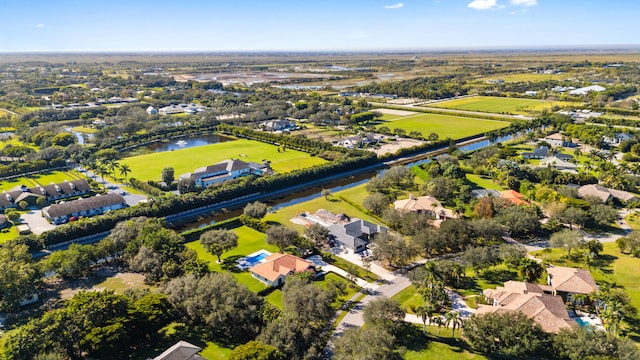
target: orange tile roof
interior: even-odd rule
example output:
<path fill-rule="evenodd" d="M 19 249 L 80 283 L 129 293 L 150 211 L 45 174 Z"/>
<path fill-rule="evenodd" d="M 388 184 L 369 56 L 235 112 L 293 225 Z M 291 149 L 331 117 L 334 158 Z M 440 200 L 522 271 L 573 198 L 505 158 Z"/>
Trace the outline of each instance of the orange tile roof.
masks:
<path fill-rule="evenodd" d="M 512 190 L 506 190 L 499 193 L 501 194 L 501 198 L 505 199 L 511 202 L 516 205 L 529 205 L 529 204 L 525 199 L 524 201 L 525 196 L 522 194 L 516 191 Z"/>
<path fill-rule="evenodd" d="M 292 273 L 297 273 L 306 271 L 313 263 L 293 255 L 276 253 L 267 257 L 264 263 L 259 264 L 250 268 L 249 271 L 258 275 L 272 282 L 273 282 L 281 275 L 287 276 Z"/>

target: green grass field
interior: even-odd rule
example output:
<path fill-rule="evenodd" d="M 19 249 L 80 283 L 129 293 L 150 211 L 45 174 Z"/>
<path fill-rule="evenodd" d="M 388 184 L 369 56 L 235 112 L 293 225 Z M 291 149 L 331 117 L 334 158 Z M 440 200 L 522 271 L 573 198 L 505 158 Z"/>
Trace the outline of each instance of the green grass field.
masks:
<path fill-rule="evenodd" d="M 25 184 L 28 187 L 33 187 L 43 185 L 48 185 L 52 183 L 59 183 L 66 180 L 70 181 L 85 178 L 84 175 L 75 171 L 55 171 L 32 175 L 25 177 L 21 177 L 3 181 L 0 182 L 0 191 L 6 191 Z"/>
<path fill-rule="evenodd" d="M 11 226 L 11 227 L 0 230 L 0 244 L 1 244 L 7 241 L 12 240 L 18 237 L 19 233 L 16 226 Z"/>
<path fill-rule="evenodd" d="M 70 129 L 73 131 L 82 133 L 91 134 L 97 133 L 98 130 L 95 128 L 88 127 L 84 126 L 77 126 Z"/>
<path fill-rule="evenodd" d="M 427 326 L 427 330 L 428 334 L 426 336 L 420 333 L 420 336 L 414 335 L 410 337 L 403 339 L 402 344 L 407 350 L 404 356 L 404 360 L 428 360 L 432 359 L 445 360 L 479 360 L 488 359 L 484 356 L 473 352 L 468 343 L 461 339 L 460 331 L 456 329 L 455 337 L 452 337 L 451 330 L 447 328 L 440 328 L 431 326 Z M 415 325 L 415 333 L 422 331 L 422 325 Z"/>
<path fill-rule="evenodd" d="M 191 172 L 200 167 L 211 165 L 227 159 L 236 158 L 246 162 L 262 162 L 262 160 L 269 160 L 274 171 L 283 173 L 302 168 L 306 168 L 327 162 L 319 157 L 313 157 L 306 153 L 289 149 L 283 152 L 278 152 L 277 146 L 255 141 L 244 139 L 172 151 L 161 152 L 124 158 L 120 163 L 129 165 L 132 171 L 129 176 L 142 180 L 160 180 L 162 169 L 169 166 L 174 168 L 176 179 L 180 174 Z"/>
<path fill-rule="evenodd" d="M 506 189 L 496 182 L 494 182 L 491 178 L 473 174 L 466 174 L 466 178 L 470 184 L 471 183 L 474 188 L 493 189 L 493 190 L 502 191 Z"/>
<path fill-rule="evenodd" d="M 431 107 L 446 108 L 451 109 L 473 111 L 493 113 L 514 113 L 525 114 L 531 112 L 539 112 L 546 108 L 550 109 L 552 106 L 557 105 L 561 107 L 575 105 L 578 103 L 555 101 L 547 101 L 535 99 L 508 98 L 498 97 L 474 96 L 476 97 L 471 97 L 440 102 L 428 105 Z"/>
<path fill-rule="evenodd" d="M 398 293 L 393 296 L 392 295 L 392 299 L 397 301 L 405 311 L 409 313 L 414 313 L 411 308 L 423 305 L 424 301 L 421 295 L 417 291 L 413 285 L 409 286 Z"/>
<path fill-rule="evenodd" d="M 433 132 L 438 134 L 440 139 L 444 139 L 448 137 L 454 139 L 458 139 L 478 134 L 482 134 L 489 131 L 504 128 L 508 126 L 508 122 L 489 120 L 475 119 L 467 117 L 456 116 L 435 114 L 420 114 L 401 117 L 396 117 L 390 120 L 384 120 L 378 123 L 377 128 L 385 126 L 391 129 L 398 128 L 404 129 L 408 133 L 412 131 L 417 131 L 426 136 Z"/>

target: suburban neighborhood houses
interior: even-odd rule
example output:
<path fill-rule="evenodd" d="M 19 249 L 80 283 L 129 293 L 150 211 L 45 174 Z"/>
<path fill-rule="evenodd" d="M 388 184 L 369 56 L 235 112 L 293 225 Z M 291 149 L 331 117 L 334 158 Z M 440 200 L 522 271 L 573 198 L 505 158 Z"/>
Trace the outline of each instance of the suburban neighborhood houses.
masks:
<path fill-rule="evenodd" d="M 127 206 L 125 199 L 120 194 L 105 194 L 87 198 L 82 198 L 75 200 L 49 206 L 42 209 L 42 213 L 45 218 L 52 223 L 57 225 L 65 223 L 73 219 L 77 219 L 81 217 L 89 217 L 103 214 L 109 211 L 121 209 Z"/>

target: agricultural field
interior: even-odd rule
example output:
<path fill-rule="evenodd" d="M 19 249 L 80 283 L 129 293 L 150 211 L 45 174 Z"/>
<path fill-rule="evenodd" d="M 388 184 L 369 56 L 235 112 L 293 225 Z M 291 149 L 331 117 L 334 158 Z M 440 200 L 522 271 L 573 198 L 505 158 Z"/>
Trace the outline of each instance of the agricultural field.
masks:
<path fill-rule="evenodd" d="M 24 185 L 28 187 L 32 187 L 44 185 L 48 185 L 52 183 L 58 183 L 63 182 L 66 180 L 70 181 L 87 178 L 84 175 L 76 171 L 52 171 L 43 173 L 1 181 L 0 182 L 0 191 L 7 191 L 19 186 Z"/>
<path fill-rule="evenodd" d="M 263 159 L 270 161 L 272 169 L 279 173 L 285 173 L 293 170 L 315 166 L 327 162 L 319 157 L 313 157 L 304 152 L 288 149 L 278 152 L 277 146 L 255 141 L 243 139 L 178 150 L 141 155 L 122 159 L 120 163 L 129 165 L 132 171 L 129 176 L 141 180 L 160 180 L 162 169 L 169 166 L 174 168 L 176 179 L 180 174 L 191 172 L 200 167 L 211 165 L 227 159 L 235 158 L 247 162 L 256 162 L 261 163 Z"/>
<path fill-rule="evenodd" d="M 577 103 L 562 101 L 549 101 L 534 99 L 510 98 L 480 96 L 459 99 L 451 100 L 429 104 L 430 107 L 445 108 L 449 109 L 495 113 L 524 114 L 528 114 L 532 112 L 539 112 L 546 108 L 549 109 L 556 105 L 560 107 L 575 106 Z"/>
<path fill-rule="evenodd" d="M 378 122 L 377 128 L 385 126 L 392 130 L 397 127 L 403 129 L 408 133 L 412 131 L 417 131 L 426 136 L 433 132 L 438 134 L 440 139 L 444 139 L 449 137 L 453 139 L 458 139 L 491 131 L 507 127 L 510 123 L 501 121 L 477 119 L 466 117 L 425 113 L 421 114 L 395 118 Z"/>
<path fill-rule="evenodd" d="M 523 73 L 521 74 L 498 74 L 488 77 L 484 77 L 476 80 L 476 82 L 480 82 L 484 83 L 489 80 L 501 79 L 508 83 L 521 82 L 542 82 L 552 80 L 564 80 L 573 77 L 571 74 L 562 73 L 558 74 L 549 74 L 527 73 Z"/>

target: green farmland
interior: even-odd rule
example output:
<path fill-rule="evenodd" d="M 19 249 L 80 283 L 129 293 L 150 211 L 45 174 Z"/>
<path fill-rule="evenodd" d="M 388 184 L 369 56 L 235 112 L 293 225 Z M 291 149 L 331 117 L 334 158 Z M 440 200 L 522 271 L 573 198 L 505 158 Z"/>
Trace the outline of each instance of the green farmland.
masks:
<path fill-rule="evenodd" d="M 523 73 L 521 74 L 497 74 L 493 76 L 489 77 L 485 77 L 477 80 L 477 81 L 484 82 L 491 80 L 501 79 L 508 83 L 521 82 L 542 82 L 552 80 L 563 80 L 571 77 L 575 75 L 563 73 L 559 74 L 549 74 L 527 73 Z"/>
<path fill-rule="evenodd" d="M 465 137 L 484 133 L 490 131 L 507 127 L 510 123 L 502 121 L 485 120 L 466 117 L 435 114 L 417 114 L 388 120 L 384 120 L 378 123 L 377 128 L 385 126 L 392 130 L 396 128 L 404 129 L 408 133 L 412 131 L 417 131 L 426 136 L 433 132 L 438 134 L 440 139 L 449 137 L 453 139 L 460 139 Z"/>
<path fill-rule="evenodd" d="M 262 160 L 269 160 L 274 171 L 281 173 L 289 172 L 293 170 L 315 166 L 327 162 L 319 157 L 313 157 L 306 153 L 290 149 L 278 152 L 277 146 L 255 141 L 244 139 L 178 150 L 141 155 L 122 159 L 121 163 L 129 165 L 132 171 L 129 176 L 142 180 L 160 180 L 162 169 L 169 166 L 174 168 L 176 179 L 180 174 L 191 172 L 200 167 L 211 165 L 227 159 L 235 158 L 247 162 L 262 162 Z"/>
<path fill-rule="evenodd" d="M 496 97 L 477 96 L 460 99 L 458 99 L 429 104 L 429 107 L 445 108 L 450 109 L 472 111 L 495 113 L 513 113 L 526 114 L 532 112 L 539 112 L 546 108 L 550 109 L 556 105 L 563 107 L 577 104 L 573 102 L 551 101 L 532 99 L 510 98 Z"/>

